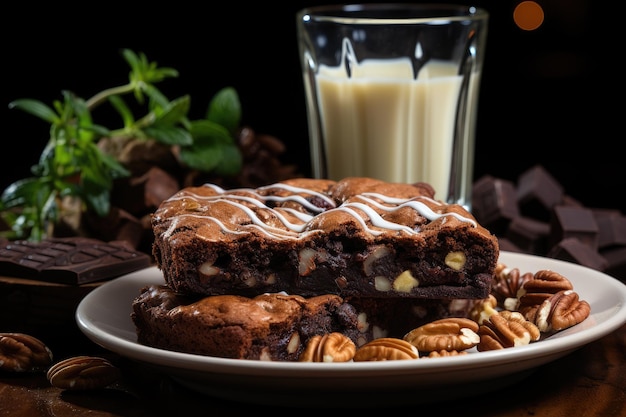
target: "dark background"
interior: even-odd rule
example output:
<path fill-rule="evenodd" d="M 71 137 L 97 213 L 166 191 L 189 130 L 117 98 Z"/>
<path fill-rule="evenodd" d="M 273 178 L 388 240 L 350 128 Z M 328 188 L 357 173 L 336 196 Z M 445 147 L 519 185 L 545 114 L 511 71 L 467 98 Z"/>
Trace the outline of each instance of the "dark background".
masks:
<path fill-rule="evenodd" d="M 326 3 L 317 1 L 295 1 L 279 6 L 260 2 L 244 3 L 230 1 L 216 7 L 201 3 L 172 2 L 158 7 L 153 3 L 138 5 L 90 2 L 76 7 L 56 2 L 37 7 L 27 2 L 13 3 L 12 12 L 2 14 L 3 87 L 1 93 L 4 150 L 0 158 L 1 188 L 30 174 L 29 167 L 36 162 L 48 138 L 48 124 L 19 110 L 10 110 L 8 104 L 17 98 L 34 98 L 49 104 L 61 97 L 61 90 L 70 90 L 86 99 L 103 89 L 127 83 L 128 68 L 119 51 L 124 48 L 145 53 L 150 61 L 179 70 L 180 76 L 157 85 L 171 99 L 187 94 L 192 98 L 190 116 L 194 119 L 203 117 L 210 98 L 222 87 L 235 86 L 242 103 L 244 123 L 258 132 L 275 135 L 287 145 L 284 162 L 297 164 L 305 174 L 309 174 L 308 135 L 302 82 L 296 41 L 295 14 L 302 7 Z M 624 113 L 623 97 L 624 91 L 619 56 L 625 36 L 618 34 L 617 16 L 607 12 L 607 1 L 575 0 L 538 1 L 545 10 L 545 21 L 539 29 L 528 33 L 516 27 L 511 16 L 519 1 L 491 0 L 472 3 L 490 11 L 489 37 L 481 87 L 477 133 L 475 179 L 486 174 L 515 181 L 528 168 L 541 163 L 563 186 L 567 194 L 587 206 L 626 209 L 623 196 L 626 185 L 626 163 L 621 144 Z"/>

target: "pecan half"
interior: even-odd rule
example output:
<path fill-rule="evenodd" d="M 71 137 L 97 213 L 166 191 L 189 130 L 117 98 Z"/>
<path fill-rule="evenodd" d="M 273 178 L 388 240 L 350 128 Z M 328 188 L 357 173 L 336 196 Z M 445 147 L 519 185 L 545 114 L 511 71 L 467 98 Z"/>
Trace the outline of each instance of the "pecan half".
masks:
<path fill-rule="evenodd" d="M 14 372 L 37 371 L 44 369 L 52 363 L 53 357 L 52 353 L 48 347 L 40 340 L 32 336 L 21 333 L 0 333 L 0 369 Z"/>
<path fill-rule="evenodd" d="M 52 385 L 58 388 L 73 390 L 86 390 L 103 388 L 115 382 L 120 378 L 121 374 L 120 370 L 104 358 L 88 356 L 77 356 L 66 359 L 55 364 L 47 371 L 47 378 Z"/>
<path fill-rule="evenodd" d="M 534 274 L 533 279 L 525 282 L 519 290 L 517 295 L 519 302 L 517 310 L 525 314 L 526 310 L 533 307 L 541 304 L 554 293 L 565 290 L 572 290 L 573 286 L 567 278 L 557 272 L 549 270 L 540 270 Z"/>
<path fill-rule="evenodd" d="M 518 292 L 526 281 L 533 279 L 533 274 L 529 272 L 522 274 L 518 268 L 514 268 L 510 269 L 503 264 L 497 264 L 492 284 L 491 293 L 498 300 L 498 306 L 508 310 L 515 310 L 517 305 Z"/>
<path fill-rule="evenodd" d="M 478 300 L 473 300 L 470 310 L 467 317 L 479 324 L 482 324 L 486 320 L 488 320 L 491 315 L 498 312 L 497 308 L 498 306 L 498 302 L 496 298 L 492 293 L 486 299 Z"/>
<path fill-rule="evenodd" d="M 536 325 L 541 332 L 559 331 L 577 324 L 585 320 L 589 316 L 591 309 L 589 303 L 583 300 L 579 300 L 578 294 L 572 290 L 564 290 L 556 293 L 549 297 L 539 305 L 528 309 L 525 314 L 525 318 Z"/>
<path fill-rule="evenodd" d="M 403 338 L 406 341 L 417 347 L 418 351 L 423 352 L 439 351 L 444 350 L 450 351 L 455 350 L 461 351 L 475 346 L 479 341 L 479 337 L 477 333 L 479 326 L 475 321 L 467 318 L 444 318 L 423 325 L 408 332 Z"/>
<path fill-rule="evenodd" d="M 478 351 L 494 350 L 526 345 L 533 341 L 539 340 L 541 334 L 536 325 L 526 320 L 522 313 L 504 310 L 496 314 L 493 314 L 478 330 L 480 341 L 477 346 Z"/>
<path fill-rule="evenodd" d="M 316 335 L 310 338 L 305 349 L 299 357 L 299 361 L 304 362 L 347 362 L 353 359 L 356 352 L 356 345 L 349 337 L 337 332 L 323 335 Z"/>
<path fill-rule="evenodd" d="M 355 362 L 364 361 L 375 361 L 398 360 L 419 359 L 419 353 L 417 348 L 408 342 L 401 339 L 391 338 L 379 338 L 371 341 L 360 347 L 356 352 L 353 359 Z"/>

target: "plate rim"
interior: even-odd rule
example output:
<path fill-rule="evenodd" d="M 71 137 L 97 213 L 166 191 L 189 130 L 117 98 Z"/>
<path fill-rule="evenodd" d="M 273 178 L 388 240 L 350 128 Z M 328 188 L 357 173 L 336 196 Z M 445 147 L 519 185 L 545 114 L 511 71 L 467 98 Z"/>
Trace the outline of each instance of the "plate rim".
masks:
<path fill-rule="evenodd" d="M 140 288 L 139 283 L 164 283 L 157 267 L 153 266 L 119 277 L 96 288 L 83 298 L 76 309 L 75 318 L 80 330 L 95 343 L 119 355 L 145 363 L 178 370 L 229 374 L 234 375 L 260 375 L 278 377 L 291 377 L 296 370 L 299 378 L 340 377 L 356 377 L 372 375 L 385 376 L 434 373 L 454 370 L 468 370 L 525 361 L 548 362 L 609 334 L 626 323 L 626 285 L 616 278 L 584 266 L 556 259 L 521 253 L 501 251 L 500 255 L 506 259 L 505 264 L 514 267 L 517 262 L 535 262 L 552 265 L 557 272 L 557 268 L 572 269 L 591 274 L 607 286 L 614 285 L 620 296 L 615 313 L 603 321 L 583 330 L 585 338 L 578 331 L 554 338 L 550 337 L 537 343 L 513 348 L 431 360 L 333 363 L 315 363 L 268 361 L 223 358 L 165 350 L 146 346 L 106 331 L 103 320 L 97 321 L 89 317 L 89 305 L 107 292 L 137 281 L 137 296 Z M 128 312 L 128 321 L 134 329 L 130 316 L 131 307 L 129 303 Z"/>

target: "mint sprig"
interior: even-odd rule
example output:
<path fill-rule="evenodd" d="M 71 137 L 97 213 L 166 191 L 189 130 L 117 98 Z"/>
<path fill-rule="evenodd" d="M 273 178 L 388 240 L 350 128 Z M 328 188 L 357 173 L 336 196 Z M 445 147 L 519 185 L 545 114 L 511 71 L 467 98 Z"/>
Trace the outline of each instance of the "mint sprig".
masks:
<path fill-rule="evenodd" d="M 234 139 L 241 119 L 241 108 L 237 92 L 231 87 L 223 88 L 211 99 L 204 119 L 189 121 L 188 116 L 191 101 L 189 94 L 170 101 L 154 84 L 179 76 L 175 69 L 158 66 L 156 62 L 150 62 L 144 54 L 125 49 L 121 53 L 131 68 L 127 84 L 106 89 L 86 100 L 68 91 L 62 91 L 62 100 L 56 100 L 49 106 L 35 99 L 19 99 L 9 103 L 9 108 L 22 110 L 50 124 L 50 136 L 37 164 L 31 167 L 32 176 L 12 183 L 0 194 L 0 215 L 11 229 L 2 233 L 6 238 L 38 241 L 51 235 L 62 214 L 64 199 L 71 198 L 80 202 L 80 211 L 90 211 L 105 217 L 110 211 L 110 193 L 115 180 L 130 176 L 130 171 L 111 154 L 106 153 L 98 145 L 99 139 L 106 138 L 122 143 L 129 140 L 152 140 L 168 146 L 177 147 L 181 164 L 191 169 L 223 175 L 235 175 L 242 168 L 242 157 Z M 94 110 L 106 103 L 120 115 L 121 126 L 111 128 L 95 123 Z M 145 109 L 145 114 L 137 118 L 130 107 Z M 134 100 L 133 107 L 125 100 L 129 96 Z"/>

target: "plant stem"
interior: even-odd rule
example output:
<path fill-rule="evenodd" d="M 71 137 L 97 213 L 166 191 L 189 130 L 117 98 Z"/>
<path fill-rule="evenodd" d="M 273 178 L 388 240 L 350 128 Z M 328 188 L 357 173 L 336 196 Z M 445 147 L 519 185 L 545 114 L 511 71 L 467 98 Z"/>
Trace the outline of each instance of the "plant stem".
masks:
<path fill-rule="evenodd" d="M 92 97 L 86 102 L 87 108 L 91 110 L 104 102 L 109 96 L 116 95 L 120 95 L 128 93 L 133 91 L 133 84 L 127 84 L 121 86 L 109 88 L 102 91 L 98 93 Z"/>

